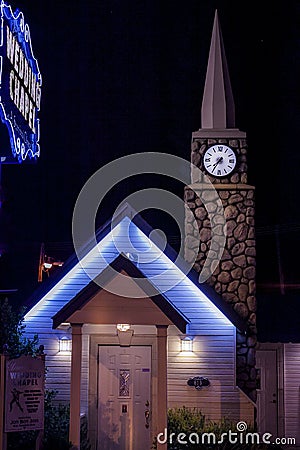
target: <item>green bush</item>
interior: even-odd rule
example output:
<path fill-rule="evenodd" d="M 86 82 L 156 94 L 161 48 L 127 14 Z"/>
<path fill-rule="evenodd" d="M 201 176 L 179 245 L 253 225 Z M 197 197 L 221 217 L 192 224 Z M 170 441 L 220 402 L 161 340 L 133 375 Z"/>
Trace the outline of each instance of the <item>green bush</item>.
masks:
<path fill-rule="evenodd" d="M 57 392 L 52 390 L 47 392 L 45 399 L 45 416 L 44 431 L 43 450 L 69 450 L 72 446 L 68 439 L 69 425 L 70 409 L 69 404 L 55 404 L 55 399 Z M 88 437 L 87 419 L 84 419 L 81 424 L 80 436 L 81 438 L 80 446 L 81 450 L 89 450 L 91 448 Z"/>
<path fill-rule="evenodd" d="M 80 447 L 81 450 L 91 450 L 91 445 L 89 441 L 88 434 L 88 424 L 87 419 L 85 416 L 81 423 L 81 430 L 80 434 L 81 438 Z"/>
<path fill-rule="evenodd" d="M 23 432 L 11 432 L 7 434 L 7 449 L 10 450 L 34 450 L 35 448 L 35 441 L 37 436 L 37 432 L 35 431 L 25 431 Z"/>
<path fill-rule="evenodd" d="M 35 355 L 39 352 L 38 345 L 38 334 L 34 335 L 33 339 L 30 339 L 24 336 L 25 333 L 24 316 L 26 308 L 22 307 L 17 311 L 9 302 L 7 298 L 0 300 L 0 321 L 1 325 L 0 330 L 0 353 L 4 352 L 11 358 L 16 358 L 22 355 Z"/>
<path fill-rule="evenodd" d="M 69 405 L 61 404 L 62 403 L 56 404 L 54 403 L 57 392 L 52 390 L 53 391 L 46 391 L 45 399 L 44 412 L 44 431 L 43 446 L 44 450 L 66 450 L 70 449 L 72 445 L 70 444 L 68 439 L 69 423 Z"/>
<path fill-rule="evenodd" d="M 168 409 L 168 437 L 174 432 L 172 440 L 168 438 L 168 450 L 256 450 L 264 450 L 268 448 L 280 448 L 273 445 L 247 444 L 243 443 L 246 439 L 246 433 L 255 433 L 253 426 L 249 425 L 244 433 L 238 433 L 238 443 L 233 444 L 221 434 L 229 433 L 230 429 L 233 433 L 237 432 L 236 423 L 228 418 L 224 418 L 217 422 L 207 419 L 203 413 L 196 408 L 188 408 L 184 406 L 182 407 Z M 205 434 L 205 441 L 203 435 L 206 433 L 212 433 L 216 437 L 214 442 L 211 438 L 210 442 Z M 192 443 L 188 440 L 191 433 L 194 433 Z M 177 437 L 181 434 L 179 441 L 187 441 L 187 443 L 182 443 L 178 442 Z M 156 442 L 154 442 L 152 449 L 158 448 Z M 199 438 L 199 443 L 195 443 L 196 434 Z M 241 434 L 243 434 L 243 440 L 239 439 Z"/>

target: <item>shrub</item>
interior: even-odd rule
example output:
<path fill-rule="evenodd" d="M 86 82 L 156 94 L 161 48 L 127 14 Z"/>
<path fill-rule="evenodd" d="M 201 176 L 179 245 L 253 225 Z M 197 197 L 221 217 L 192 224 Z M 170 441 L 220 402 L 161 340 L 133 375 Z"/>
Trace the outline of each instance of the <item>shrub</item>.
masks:
<path fill-rule="evenodd" d="M 44 431 L 43 446 L 44 450 L 66 450 L 70 449 L 72 445 L 70 444 L 68 439 L 69 421 L 69 405 L 58 403 L 60 404 L 55 404 L 56 391 L 50 390 L 52 391 L 46 391 L 45 395 L 44 416 Z"/>
<path fill-rule="evenodd" d="M 168 438 L 168 450 L 256 450 L 264 450 L 270 448 L 280 448 L 273 445 L 247 444 L 241 442 L 239 432 L 239 443 L 233 444 L 224 437 L 223 433 L 227 433 L 231 430 L 233 433 L 237 432 L 236 423 L 228 418 L 223 418 L 217 422 L 207 419 L 203 413 L 196 408 L 188 408 L 184 406 L 182 407 L 172 408 L 168 410 L 168 436 L 174 433 L 172 440 Z M 209 441 L 207 434 L 204 441 L 202 443 L 202 436 L 206 433 L 212 433 L 215 437 L 215 441 Z M 243 434 L 244 442 L 246 433 L 254 432 L 254 427 L 250 425 Z M 192 442 L 189 442 L 189 436 L 193 433 L 194 438 Z M 195 435 L 199 436 L 199 443 L 195 443 Z M 181 434 L 179 441 L 187 441 L 187 443 L 178 442 L 177 437 Z M 155 441 L 152 448 L 156 450 L 157 446 Z"/>
<path fill-rule="evenodd" d="M 18 310 L 14 309 L 6 297 L 6 299 L 0 301 L 0 321 L 1 325 L 0 330 L 0 352 L 1 354 L 4 348 L 7 354 L 11 358 L 16 358 L 22 355 L 34 355 L 38 353 L 38 335 L 34 335 L 33 339 L 31 339 L 24 337 L 25 330 L 25 326 L 23 322 L 26 308 L 24 306 Z"/>

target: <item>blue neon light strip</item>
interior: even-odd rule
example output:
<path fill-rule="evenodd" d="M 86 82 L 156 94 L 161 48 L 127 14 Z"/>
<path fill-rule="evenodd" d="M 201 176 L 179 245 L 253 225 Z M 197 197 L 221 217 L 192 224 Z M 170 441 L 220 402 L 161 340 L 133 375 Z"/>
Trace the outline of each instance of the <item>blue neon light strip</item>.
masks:
<path fill-rule="evenodd" d="M 201 321 L 201 311 L 210 311 L 208 320 L 215 321 L 221 320 L 224 325 L 233 326 L 231 322 L 193 282 L 139 229 L 127 216 L 112 230 L 75 266 L 26 314 L 25 320 L 29 321 L 41 313 L 44 314 L 49 312 L 49 318 L 57 312 L 90 282 L 92 276 L 96 277 L 100 273 L 121 253 L 132 252 L 133 245 L 140 257 L 139 268 L 145 276 L 149 278 L 159 292 L 164 292 L 165 297 L 189 318 L 189 314 L 196 314 L 197 318 L 196 322 Z M 193 318 L 191 324 L 193 327 Z"/>

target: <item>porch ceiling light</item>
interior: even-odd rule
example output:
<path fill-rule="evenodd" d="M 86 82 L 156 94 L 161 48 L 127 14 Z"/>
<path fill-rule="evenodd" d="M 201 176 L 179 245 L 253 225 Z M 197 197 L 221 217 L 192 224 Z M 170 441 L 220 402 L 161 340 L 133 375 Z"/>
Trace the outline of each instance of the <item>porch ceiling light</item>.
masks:
<path fill-rule="evenodd" d="M 131 326 L 130 324 L 117 324 L 117 330 L 121 332 L 126 332 L 130 330 Z"/>
<path fill-rule="evenodd" d="M 64 336 L 59 339 L 59 352 L 71 352 L 72 343 L 72 339 L 66 336 Z"/>
<path fill-rule="evenodd" d="M 129 324 L 117 324 L 116 326 L 117 330 L 117 334 L 120 346 L 130 346 L 131 344 L 131 342 L 134 331 L 135 330 L 131 329 L 131 325 Z"/>

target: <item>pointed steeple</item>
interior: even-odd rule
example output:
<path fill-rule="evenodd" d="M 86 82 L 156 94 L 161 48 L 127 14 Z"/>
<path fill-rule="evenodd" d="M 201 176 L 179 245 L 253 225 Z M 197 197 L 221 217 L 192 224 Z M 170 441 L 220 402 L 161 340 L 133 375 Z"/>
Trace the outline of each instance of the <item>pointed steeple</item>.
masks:
<path fill-rule="evenodd" d="M 201 123 L 202 129 L 222 129 L 235 128 L 235 108 L 227 63 L 223 41 L 217 10 L 216 9 L 214 21 L 210 49 L 205 84 L 202 103 L 201 116 Z"/>

